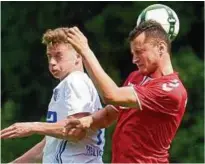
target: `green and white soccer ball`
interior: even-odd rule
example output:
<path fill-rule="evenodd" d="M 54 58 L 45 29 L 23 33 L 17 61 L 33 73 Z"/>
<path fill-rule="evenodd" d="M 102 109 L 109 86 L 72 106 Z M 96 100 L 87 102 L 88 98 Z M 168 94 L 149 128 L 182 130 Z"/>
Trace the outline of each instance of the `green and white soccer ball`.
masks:
<path fill-rule="evenodd" d="M 155 4 L 149 6 L 142 11 L 137 20 L 137 26 L 141 23 L 143 22 L 151 19 L 156 21 L 161 24 L 164 29 L 167 33 L 171 41 L 173 41 L 176 37 L 178 34 L 180 26 L 179 20 L 177 15 L 174 10 L 173 10 L 169 7 L 165 5 L 159 4 Z"/>

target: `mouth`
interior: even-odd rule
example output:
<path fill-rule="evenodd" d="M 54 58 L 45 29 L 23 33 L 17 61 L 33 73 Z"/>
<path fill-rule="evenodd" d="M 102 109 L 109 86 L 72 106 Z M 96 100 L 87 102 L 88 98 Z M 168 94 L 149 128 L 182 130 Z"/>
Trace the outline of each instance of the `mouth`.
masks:
<path fill-rule="evenodd" d="M 58 73 L 58 70 L 51 70 L 52 74 L 54 74 Z"/>
<path fill-rule="evenodd" d="M 145 65 L 141 64 L 137 64 L 137 67 L 143 67 Z"/>

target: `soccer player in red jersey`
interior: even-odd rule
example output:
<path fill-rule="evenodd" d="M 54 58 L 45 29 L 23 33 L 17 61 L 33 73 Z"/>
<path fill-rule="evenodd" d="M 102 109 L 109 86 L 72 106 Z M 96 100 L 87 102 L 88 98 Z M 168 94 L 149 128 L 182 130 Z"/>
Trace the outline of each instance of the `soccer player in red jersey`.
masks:
<path fill-rule="evenodd" d="M 187 100 L 187 93 L 178 75 L 178 73 L 174 72 L 171 62 L 171 43 L 166 33 L 160 24 L 151 20 L 143 23 L 133 29 L 130 33 L 129 37 L 131 52 L 133 56 L 133 63 L 136 64 L 139 70 L 131 73 L 126 80 L 123 87 L 118 87 L 115 83 L 104 71 L 93 53 L 89 47 L 87 39 L 77 27 L 73 27 L 67 31 L 68 40 L 83 58 L 87 70 L 105 103 L 109 105 L 90 116 L 79 119 L 68 120 L 65 130 L 69 133 L 69 130 L 75 127 L 97 129 L 107 127 L 116 119 L 117 123 L 112 142 L 112 163 L 169 163 L 169 149 L 184 114 Z"/>

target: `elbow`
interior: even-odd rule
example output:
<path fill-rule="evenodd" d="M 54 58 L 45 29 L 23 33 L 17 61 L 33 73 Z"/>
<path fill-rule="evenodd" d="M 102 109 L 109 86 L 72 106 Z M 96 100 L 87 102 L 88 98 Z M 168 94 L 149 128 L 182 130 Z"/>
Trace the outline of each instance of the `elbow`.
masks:
<path fill-rule="evenodd" d="M 102 100 L 104 104 L 108 104 L 115 105 L 117 101 L 116 97 L 117 99 L 117 90 L 112 90 L 111 92 L 104 94 L 103 93 Z"/>
<path fill-rule="evenodd" d="M 103 96 L 102 99 L 104 104 L 109 104 L 114 105 L 115 104 L 115 100 L 113 96 Z"/>
<path fill-rule="evenodd" d="M 114 99 L 108 98 L 103 98 L 104 105 L 105 104 L 109 104 L 114 105 L 114 101 L 115 103 Z"/>

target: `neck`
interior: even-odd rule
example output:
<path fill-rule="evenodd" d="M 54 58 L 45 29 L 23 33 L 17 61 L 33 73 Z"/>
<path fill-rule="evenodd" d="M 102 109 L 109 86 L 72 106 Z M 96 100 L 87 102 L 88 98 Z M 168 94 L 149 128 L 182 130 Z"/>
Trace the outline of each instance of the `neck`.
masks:
<path fill-rule="evenodd" d="M 78 71 L 84 72 L 84 69 L 82 65 L 80 65 L 74 68 L 70 71 L 69 71 L 65 74 L 66 75 L 61 78 L 60 77 L 60 81 L 61 81 L 66 77 L 73 72 Z"/>
<path fill-rule="evenodd" d="M 161 60 L 159 66 L 157 70 L 151 74 L 151 77 L 156 78 L 157 78 L 171 74 L 174 72 L 173 68 L 171 63 L 170 56 L 169 54 L 164 54 L 161 58 Z"/>

